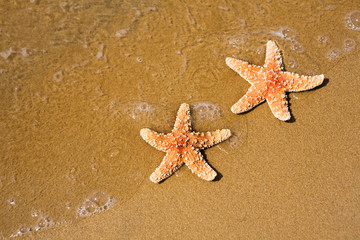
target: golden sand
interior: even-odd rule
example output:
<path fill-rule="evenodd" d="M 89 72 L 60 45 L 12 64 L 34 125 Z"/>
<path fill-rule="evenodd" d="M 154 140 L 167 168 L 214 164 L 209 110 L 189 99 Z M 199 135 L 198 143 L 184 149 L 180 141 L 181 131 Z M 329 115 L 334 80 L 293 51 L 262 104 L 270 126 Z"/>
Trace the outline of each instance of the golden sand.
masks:
<path fill-rule="evenodd" d="M 360 67 L 359 51 L 360 33 L 358 0 L 344 1 L 182 1 L 9 0 L 0 2 L 0 237 L 21 236 L 25 239 L 263 239 L 360 239 L 359 195 L 360 177 L 359 148 L 359 112 Z M 228 68 L 224 61 L 227 57 L 240 58 L 260 67 L 266 55 L 265 46 L 269 39 L 276 41 L 283 51 L 283 62 L 287 71 L 313 76 L 322 72 L 329 80 L 314 91 L 291 93 L 289 101 L 294 121 L 284 122 L 274 118 L 264 103 L 254 110 L 239 116 L 232 113 L 229 108 L 249 89 L 249 84 Z M 183 167 L 161 184 L 153 184 L 148 178 L 165 154 L 148 146 L 138 133 L 145 126 L 158 132 L 171 132 L 177 108 L 183 101 L 191 105 L 192 127 L 201 133 L 211 129 L 232 129 L 232 138 L 205 151 L 206 157 L 217 172 L 219 181 L 205 182 Z"/>

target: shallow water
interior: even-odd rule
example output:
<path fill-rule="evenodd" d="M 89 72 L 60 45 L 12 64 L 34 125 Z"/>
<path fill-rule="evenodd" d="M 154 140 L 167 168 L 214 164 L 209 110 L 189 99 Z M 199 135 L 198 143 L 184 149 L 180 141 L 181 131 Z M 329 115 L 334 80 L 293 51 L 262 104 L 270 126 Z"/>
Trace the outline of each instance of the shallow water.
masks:
<path fill-rule="evenodd" d="M 355 160 L 359 155 L 358 138 L 351 129 L 359 129 L 359 124 L 352 119 L 359 117 L 358 106 L 351 106 L 351 100 L 359 97 L 359 71 L 352 67 L 348 69 L 339 66 L 359 65 L 360 21 L 360 5 L 358 1 L 215 1 L 211 3 L 204 1 L 55 1 L 35 0 L 23 1 L 12 0 L 0 2 L 0 117 L 0 237 L 36 236 L 43 239 L 64 237 L 67 230 L 80 240 L 79 229 L 87 229 L 89 236 L 96 238 L 103 234 L 91 222 L 96 220 L 100 227 L 106 224 L 110 231 L 107 239 L 115 238 L 113 225 L 123 224 L 122 237 L 143 238 L 145 233 L 153 237 L 169 236 L 174 229 L 183 237 L 198 237 L 196 230 L 188 226 L 202 226 L 207 217 L 205 210 L 211 205 L 215 215 L 224 213 L 224 223 L 210 222 L 208 231 L 199 237 L 218 236 L 222 230 L 234 237 L 259 238 L 272 235 L 276 238 L 300 236 L 326 238 L 335 232 L 346 238 L 358 237 L 359 216 L 347 217 L 358 207 L 359 173 L 352 173 L 352 178 L 342 178 L 353 169 L 359 169 L 359 163 Z M 264 63 L 265 45 L 269 39 L 276 40 L 283 52 L 285 69 L 302 74 L 324 74 L 330 82 L 314 91 L 290 94 L 290 108 L 295 118 L 294 123 L 283 123 L 273 117 L 265 103 L 248 113 L 238 116 L 231 113 L 229 108 L 247 91 L 248 83 L 225 65 L 225 57 L 235 57 L 259 65 Z M 161 161 L 163 154 L 145 143 L 138 134 L 141 128 L 148 127 L 160 132 L 169 132 L 173 125 L 177 109 L 184 102 L 191 104 L 193 128 L 199 132 L 228 127 L 234 133 L 231 139 L 205 152 L 207 159 L 223 177 L 212 185 L 196 178 L 184 167 L 161 185 L 151 185 L 148 177 Z M 170 200 L 186 202 L 190 197 L 198 200 L 208 187 L 216 197 L 211 203 L 197 206 L 184 205 L 179 217 L 190 230 L 186 233 L 176 226 L 176 219 L 166 219 L 171 228 L 165 228 L 159 233 L 149 219 L 155 216 L 165 216 L 171 205 Z M 303 230 L 296 221 L 286 229 L 287 215 L 295 216 L 307 226 L 324 219 L 316 217 L 318 213 L 324 214 L 334 208 L 341 212 L 330 216 L 331 224 L 319 226 L 319 233 Z M 159 189 L 182 189 L 181 185 L 190 188 L 197 186 L 199 192 L 180 196 Z M 280 175 L 292 184 L 268 194 L 269 187 L 265 181 L 284 186 Z M 353 150 L 336 149 L 344 140 L 343 131 L 348 132 L 347 143 Z M 305 134 L 323 149 L 329 146 L 336 146 L 327 152 L 315 150 L 313 141 L 306 141 Z M 135 205 L 143 202 L 142 216 L 135 214 Z M 185 212 L 195 211 L 197 218 L 186 218 Z M 265 227 L 261 233 L 251 229 L 248 225 Z M 151 211 L 152 199 L 162 202 L 165 208 L 155 204 Z M 280 152 L 278 142 L 287 144 L 287 150 Z M 283 208 L 273 199 L 286 199 Z M 278 209 L 278 212 L 262 212 L 268 207 Z M 270 214 L 269 218 L 278 223 L 275 227 L 265 219 Z M 286 175 L 289 170 L 299 172 L 298 176 Z M 326 204 L 343 198 L 336 206 Z M 305 202 L 305 207 L 292 205 L 297 202 Z M 331 155 L 344 165 L 330 161 Z M 234 213 L 227 211 L 231 201 Z M 347 186 L 345 194 L 337 189 Z M 281 156 L 288 151 L 293 157 Z M 227 223 L 230 229 L 221 227 Z M 145 228 L 135 224 L 139 221 Z M 293 164 L 301 170 L 293 169 Z M 316 157 L 318 162 L 310 160 Z"/>

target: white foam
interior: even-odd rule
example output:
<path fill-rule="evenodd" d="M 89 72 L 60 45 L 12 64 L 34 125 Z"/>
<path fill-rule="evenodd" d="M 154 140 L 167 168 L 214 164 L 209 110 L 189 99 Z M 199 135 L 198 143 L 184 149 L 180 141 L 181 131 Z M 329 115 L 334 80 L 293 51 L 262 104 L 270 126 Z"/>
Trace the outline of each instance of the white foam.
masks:
<path fill-rule="evenodd" d="M 244 129 L 240 131 L 235 133 L 236 132 L 232 132 L 232 136 L 229 138 L 228 142 L 231 148 L 234 149 L 242 145 L 245 141 L 245 136 L 247 135 L 247 131 L 248 130 Z"/>
<path fill-rule="evenodd" d="M 287 67 L 291 68 L 295 68 L 297 65 L 296 60 L 294 58 L 290 57 L 289 60 L 288 65 L 287 63 Z"/>
<path fill-rule="evenodd" d="M 325 44 L 329 43 L 329 38 L 325 35 L 320 35 L 317 37 L 317 41 L 321 44 Z"/>
<path fill-rule="evenodd" d="M 110 103 L 110 109 L 114 110 L 114 113 L 117 113 L 121 114 L 126 115 L 135 120 L 137 120 L 143 118 L 151 118 L 153 113 L 155 112 L 155 107 L 152 105 L 146 102 L 138 101 L 131 101 L 127 103 L 124 103 L 118 104 L 114 101 L 113 101 L 111 102 Z"/>
<path fill-rule="evenodd" d="M 349 29 L 357 31 L 360 31 L 360 10 L 355 10 L 357 11 L 350 12 L 350 13 L 346 15 L 345 20 L 345 26 Z"/>
<path fill-rule="evenodd" d="M 298 53 L 303 53 L 304 51 L 304 49 L 302 45 L 298 42 L 294 40 L 294 41 L 291 42 L 293 43 L 291 49 Z"/>
<path fill-rule="evenodd" d="M 109 208 L 113 206 L 116 201 L 114 198 L 103 192 L 96 192 L 90 196 L 78 207 L 77 212 L 78 216 L 81 217 L 85 217 L 93 215 L 104 211 L 109 209 Z"/>
<path fill-rule="evenodd" d="M 333 48 L 328 52 L 327 57 L 329 60 L 334 60 L 338 58 L 338 57 L 342 55 L 342 51 L 340 49 L 336 48 Z"/>
<path fill-rule="evenodd" d="M 211 103 L 207 102 L 197 102 L 192 104 L 193 111 L 194 113 L 194 117 L 199 120 L 211 120 L 211 121 L 215 120 L 220 117 L 222 117 L 222 111 L 220 107 L 216 104 Z"/>
<path fill-rule="evenodd" d="M 154 7 L 148 7 L 149 12 L 150 11 L 154 11 L 154 12 L 158 11 L 157 7 L 153 6 Z"/>
<path fill-rule="evenodd" d="M 61 82 L 63 79 L 63 74 L 62 70 L 59 71 L 53 74 L 53 79 L 52 77 L 53 81 L 57 82 Z"/>
<path fill-rule="evenodd" d="M 276 31 L 270 30 L 270 33 L 275 36 L 279 37 L 286 40 L 294 41 L 296 36 L 298 35 L 298 33 L 292 29 L 288 27 L 284 26 L 286 27 L 281 27 Z"/>
<path fill-rule="evenodd" d="M 40 211 L 36 210 L 33 210 L 31 214 L 32 217 L 38 217 L 40 215 Z"/>
<path fill-rule="evenodd" d="M 5 60 L 9 58 L 12 53 L 14 53 L 13 49 L 12 48 L 11 46 L 9 49 L 9 50 L 2 52 L 0 52 L 0 56 L 4 58 Z"/>
<path fill-rule="evenodd" d="M 225 11 L 229 11 L 229 8 L 227 7 L 222 6 L 218 6 L 218 9 Z"/>
<path fill-rule="evenodd" d="M 353 51 L 356 47 L 356 43 L 355 40 L 348 38 L 349 39 L 345 39 L 344 42 L 343 48 L 344 52 L 349 52 Z"/>
<path fill-rule="evenodd" d="M 137 16 L 142 16 L 142 14 L 140 10 L 138 8 L 134 7 L 131 9 L 135 10 Z"/>
<path fill-rule="evenodd" d="M 125 29 L 121 29 L 115 33 L 115 36 L 119 38 L 121 38 L 125 37 L 128 33 L 130 29 L 131 28 L 123 28 Z"/>
<path fill-rule="evenodd" d="M 239 37 L 232 38 L 228 40 L 228 43 L 234 47 L 239 47 L 237 46 L 244 45 L 246 43 L 247 39 L 243 36 L 239 36 Z"/>
<path fill-rule="evenodd" d="M 243 29 L 246 25 L 246 20 L 239 17 L 239 18 L 236 19 L 240 22 L 240 24 Z"/>
<path fill-rule="evenodd" d="M 26 48 L 21 48 L 21 55 L 24 57 L 30 56 L 29 55 Z"/>
<path fill-rule="evenodd" d="M 100 44 L 99 49 L 99 50 L 96 55 L 96 58 L 99 59 L 103 58 L 104 56 L 104 44 Z"/>
<path fill-rule="evenodd" d="M 46 229 L 56 224 L 50 217 L 42 216 L 41 216 L 35 225 L 31 227 L 23 226 L 19 228 L 15 234 L 11 234 L 9 238 L 13 238 L 29 234 Z"/>
<path fill-rule="evenodd" d="M 9 204 L 11 205 L 15 205 L 16 203 L 16 199 L 15 198 L 12 198 L 8 199 Z"/>

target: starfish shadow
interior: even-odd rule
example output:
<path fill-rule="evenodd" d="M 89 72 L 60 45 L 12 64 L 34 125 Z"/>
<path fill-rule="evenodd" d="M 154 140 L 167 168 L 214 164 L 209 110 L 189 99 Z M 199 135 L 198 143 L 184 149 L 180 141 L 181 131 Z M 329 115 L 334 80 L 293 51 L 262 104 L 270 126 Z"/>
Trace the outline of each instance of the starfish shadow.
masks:
<path fill-rule="evenodd" d="M 290 116 L 291 116 L 289 120 L 285 121 L 287 123 L 292 123 L 296 122 L 296 120 L 291 110 L 291 104 L 289 95 L 287 95 L 288 106 L 288 110 L 290 114 Z"/>
<path fill-rule="evenodd" d="M 316 87 L 310 90 L 313 90 L 321 88 L 325 86 L 329 83 L 329 79 L 328 78 L 324 78 L 323 83 Z"/>
<path fill-rule="evenodd" d="M 292 113 L 291 109 L 290 105 L 291 107 L 290 98 L 288 94 L 287 98 L 288 96 L 288 109 L 290 113 L 291 118 L 288 120 L 284 122 L 288 123 L 292 123 L 297 121 L 296 120 L 293 114 Z M 324 78 L 323 83 L 316 87 L 312 89 L 306 90 L 308 91 L 312 91 L 323 87 L 327 85 L 329 81 L 329 79 L 328 78 Z"/>
<path fill-rule="evenodd" d="M 209 165 L 217 174 L 215 178 L 211 181 L 215 182 L 220 180 L 223 176 L 222 174 L 211 165 L 207 159 L 207 157 L 204 150 L 201 150 L 201 154 L 202 154 L 204 159 Z"/>
<path fill-rule="evenodd" d="M 162 180 L 157 183 L 159 184 L 163 184 L 161 183 L 165 182 L 166 179 L 168 179 L 168 177 L 164 179 L 162 179 Z M 169 175 L 169 177 L 170 177 L 170 176 Z"/>

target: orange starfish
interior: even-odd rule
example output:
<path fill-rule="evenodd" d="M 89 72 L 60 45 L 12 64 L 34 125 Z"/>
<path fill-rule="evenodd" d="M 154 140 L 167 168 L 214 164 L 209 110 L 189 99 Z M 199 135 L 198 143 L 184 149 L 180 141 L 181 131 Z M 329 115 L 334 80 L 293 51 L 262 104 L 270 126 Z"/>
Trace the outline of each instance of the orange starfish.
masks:
<path fill-rule="evenodd" d="M 141 129 L 140 134 L 145 141 L 158 150 L 166 152 L 166 155 L 158 168 L 151 174 L 150 179 L 153 183 L 158 183 L 168 177 L 178 169 L 185 163 L 191 171 L 203 179 L 209 181 L 213 180 L 217 174 L 207 163 L 204 159 L 200 151 L 201 150 L 212 146 L 225 140 L 231 136 L 231 132 L 227 129 L 217 130 L 212 132 L 200 133 L 191 131 L 190 109 L 188 104 L 184 103 L 179 108 L 173 130 L 168 134 L 158 133 L 147 128 Z"/>
<path fill-rule="evenodd" d="M 295 92 L 308 90 L 320 85 L 324 79 L 324 75 L 309 76 L 305 76 L 289 72 L 283 71 L 282 60 L 279 48 L 274 41 L 268 41 L 267 43 L 265 65 L 262 67 L 250 64 L 244 61 L 231 58 L 226 58 L 226 64 L 244 78 L 252 85 L 244 96 L 236 103 L 232 106 L 231 111 L 234 113 L 240 113 L 248 111 L 257 105 L 267 100 L 270 108 L 275 117 L 283 121 L 286 121 L 290 119 L 290 113 L 288 109 L 288 103 L 286 97 L 285 92 Z"/>

